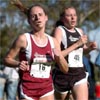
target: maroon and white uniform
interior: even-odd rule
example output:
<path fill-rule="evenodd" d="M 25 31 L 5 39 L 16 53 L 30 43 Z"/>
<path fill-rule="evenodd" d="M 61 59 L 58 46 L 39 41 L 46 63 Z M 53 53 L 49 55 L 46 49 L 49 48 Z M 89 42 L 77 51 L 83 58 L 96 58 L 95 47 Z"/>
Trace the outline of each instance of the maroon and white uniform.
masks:
<path fill-rule="evenodd" d="M 19 95 L 21 99 L 26 98 L 24 99 L 33 100 L 39 100 L 37 99 L 49 93 L 52 93 L 53 92 L 53 88 L 51 72 L 51 64 L 53 61 L 53 54 L 52 49 L 54 48 L 54 44 L 52 38 L 48 35 L 46 35 L 48 38 L 47 44 L 46 42 L 44 46 L 42 46 L 38 45 L 34 39 L 34 35 L 33 37 L 30 33 L 25 33 L 27 41 L 27 46 L 25 50 L 21 50 L 19 56 L 20 61 L 24 60 L 29 62 L 30 67 L 29 71 L 23 71 L 21 70 L 19 71 L 20 77 L 19 87 L 20 93 Z"/>

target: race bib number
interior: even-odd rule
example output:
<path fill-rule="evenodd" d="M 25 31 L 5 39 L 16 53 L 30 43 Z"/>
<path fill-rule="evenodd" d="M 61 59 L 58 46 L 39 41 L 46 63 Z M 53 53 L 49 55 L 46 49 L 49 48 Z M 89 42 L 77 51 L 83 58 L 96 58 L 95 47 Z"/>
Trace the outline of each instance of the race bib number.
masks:
<path fill-rule="evenodd" d="M 39 78 L 49 78 L 50 75 L 51 65 L 48 66 L 44 64 L 32 64 L 31 67 L 30 74 L 32 77 Z"/>
<path fill-rule="evenodd" d="M 76 50 L 75 50 L 69 54 L 68 60 L 70 68 L 71 67 L 78 67 L 82 66 L 82 50 L 80 49 Z"/>

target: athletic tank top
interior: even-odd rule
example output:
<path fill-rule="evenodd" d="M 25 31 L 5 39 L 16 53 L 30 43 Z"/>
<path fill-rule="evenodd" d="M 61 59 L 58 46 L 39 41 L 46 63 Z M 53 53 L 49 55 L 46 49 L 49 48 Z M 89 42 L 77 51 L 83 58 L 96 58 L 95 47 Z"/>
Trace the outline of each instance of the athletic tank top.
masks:
<path fill-rule="evenodd" d="M 61 49 L 63 50 L 69 47 L 78 41 L 81 35 L 81 34 L 77 28 L 75 28 L 75 32 L 72 32 L 68 31 L 68 29 L 63 26 L 59 26 L 58 29 L 59 27 L 62 31 L 63 35 L 62 36 Z M 79 47 L 68 54 L 69 55 L 65 57 L 69 65 L 69 67 L 83 67 L 83 57 L 82 59 L 83 53 L 83 46 L 81 46 Z"/>
<path fill-rule="evenodd" d="M 19 71 L 20 77 L 21 80 L 19 80 L 23 83 L 21 83 L 23 87 L 23 89 L 27 87 L 29 89 L 34 89 L 36 88 L 36 84 L 34 88 L 33 82 L 34 83 L 40 83 L 38 84 L 42 85 L 40 84 L 44 82 L 45 83 L 44 86 L 45 88 L 45 84 L 49 84 L 52 83 L 51 69 L 51 65 L 53 61 L 53 54 L 52 49 L 54 48 L 54 44 L 52 39 L 51 36 L 47 35 L 46 35 L 48 38 L 47 44 L 46 42 L 44 46 L 41 46 L 37 45 L 34 39 L 30 33 L 25 33 L 25 34 L 27 41 L 27 46 L 25 50 L 20 51 L 19 56 L 20 61 L 24 60 L 29 62 L 30 66 L 30 70 L 28 71 L 23 71 L 21 70 Z"/>

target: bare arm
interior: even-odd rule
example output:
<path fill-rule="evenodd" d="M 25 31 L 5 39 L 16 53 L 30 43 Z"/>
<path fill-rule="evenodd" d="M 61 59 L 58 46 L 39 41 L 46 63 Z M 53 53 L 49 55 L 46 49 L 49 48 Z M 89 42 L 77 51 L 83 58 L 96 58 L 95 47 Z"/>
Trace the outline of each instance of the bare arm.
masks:
<path fill-rule="evenodd" d="M 88 36 L 84 35 L 82 36 L 81 36 L 79 40 L 71 46 L 67 48 L 64 50 L 62 50 L 62 53 L 64 57 L 68 55 L 70 52 L 79 47 L 87 42 L 87 37 Z M 56 28 L 55 31 L 54 36 L 57 40 L 60 46 L 62 39 L 62 30 L 60 28 Z"/>
<path fill-rule="evenodd" d="M 20 61 L 16 60 L 16 56 L 20 53 L 19 52 L 21 49 L 26 47 L 26 39 L 25 35 L 20 35 L 14 42 L 12 46 L 8 52 L 5 58 L 4 59 L 4 64 L 10 67 L 20 67 L 20 69 L 24 70 L 26 68 L 25 63 L 26 65 L 26 61 L 18 62 Z"/>
<path fill-rule="evenodd" d="M 91 50 L 97 49 L 97 45 L 96 42 L 89 42 L 88 38 L 87 36 L 87 40 L 84 44 L 84 48 L 83 46 L 84 52 L 84 54 L 88 54 Z M 84 37 L 84 33 L 82 29 L 79 29 L 79 30 L 82 34 Z"/>
<path fill-rule="evenodd" d="M 96 42 L 88 42 L 84 47 L 84 54 L 86 55 L 91 51 L 97 49 L 97 46 Z"/>
<path fill-rule="evenodd" d="M 67 62 L 61 52 L 60 47 L 56 39 L 54 39 L 54 41 L 55 47 L 53 51 L 54 51 L 54 56 L 55 60 L 59 66 L 61 71 L 64 73 L 68 72 L 68 66 Z"/>

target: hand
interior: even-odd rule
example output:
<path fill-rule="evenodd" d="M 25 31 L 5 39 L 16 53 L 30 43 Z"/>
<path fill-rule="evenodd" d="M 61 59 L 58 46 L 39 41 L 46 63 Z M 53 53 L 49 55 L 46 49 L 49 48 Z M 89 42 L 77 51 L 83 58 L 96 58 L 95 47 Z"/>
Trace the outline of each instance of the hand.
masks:
<path fill-rule="evenodd" d="M 97 49 L 97 43 L 95 42 L 89 42 L 88 44 L 88 48 L 90 48 L 92 50 Z"/>
<path fill-rule="evenodd" d="M 29 70 L 29 66 L 28 61 L 21 61 L 19 65 L 19 68 L 24 71 L 28 71 Z"/>
<path fill-rule="evenodd" d="M 86 44 L 88 41 L 87 35 L 84 35 L 80 37 L 79 41 L 83 43 L 81 44 Z"/>
<path fill-rule="evenodd" d="M 88 41 L 87 35 L 82 35 L 84 36 L 81 36 L 77 42 L 78 46 L 80 46 L 86 44 Z"/>

